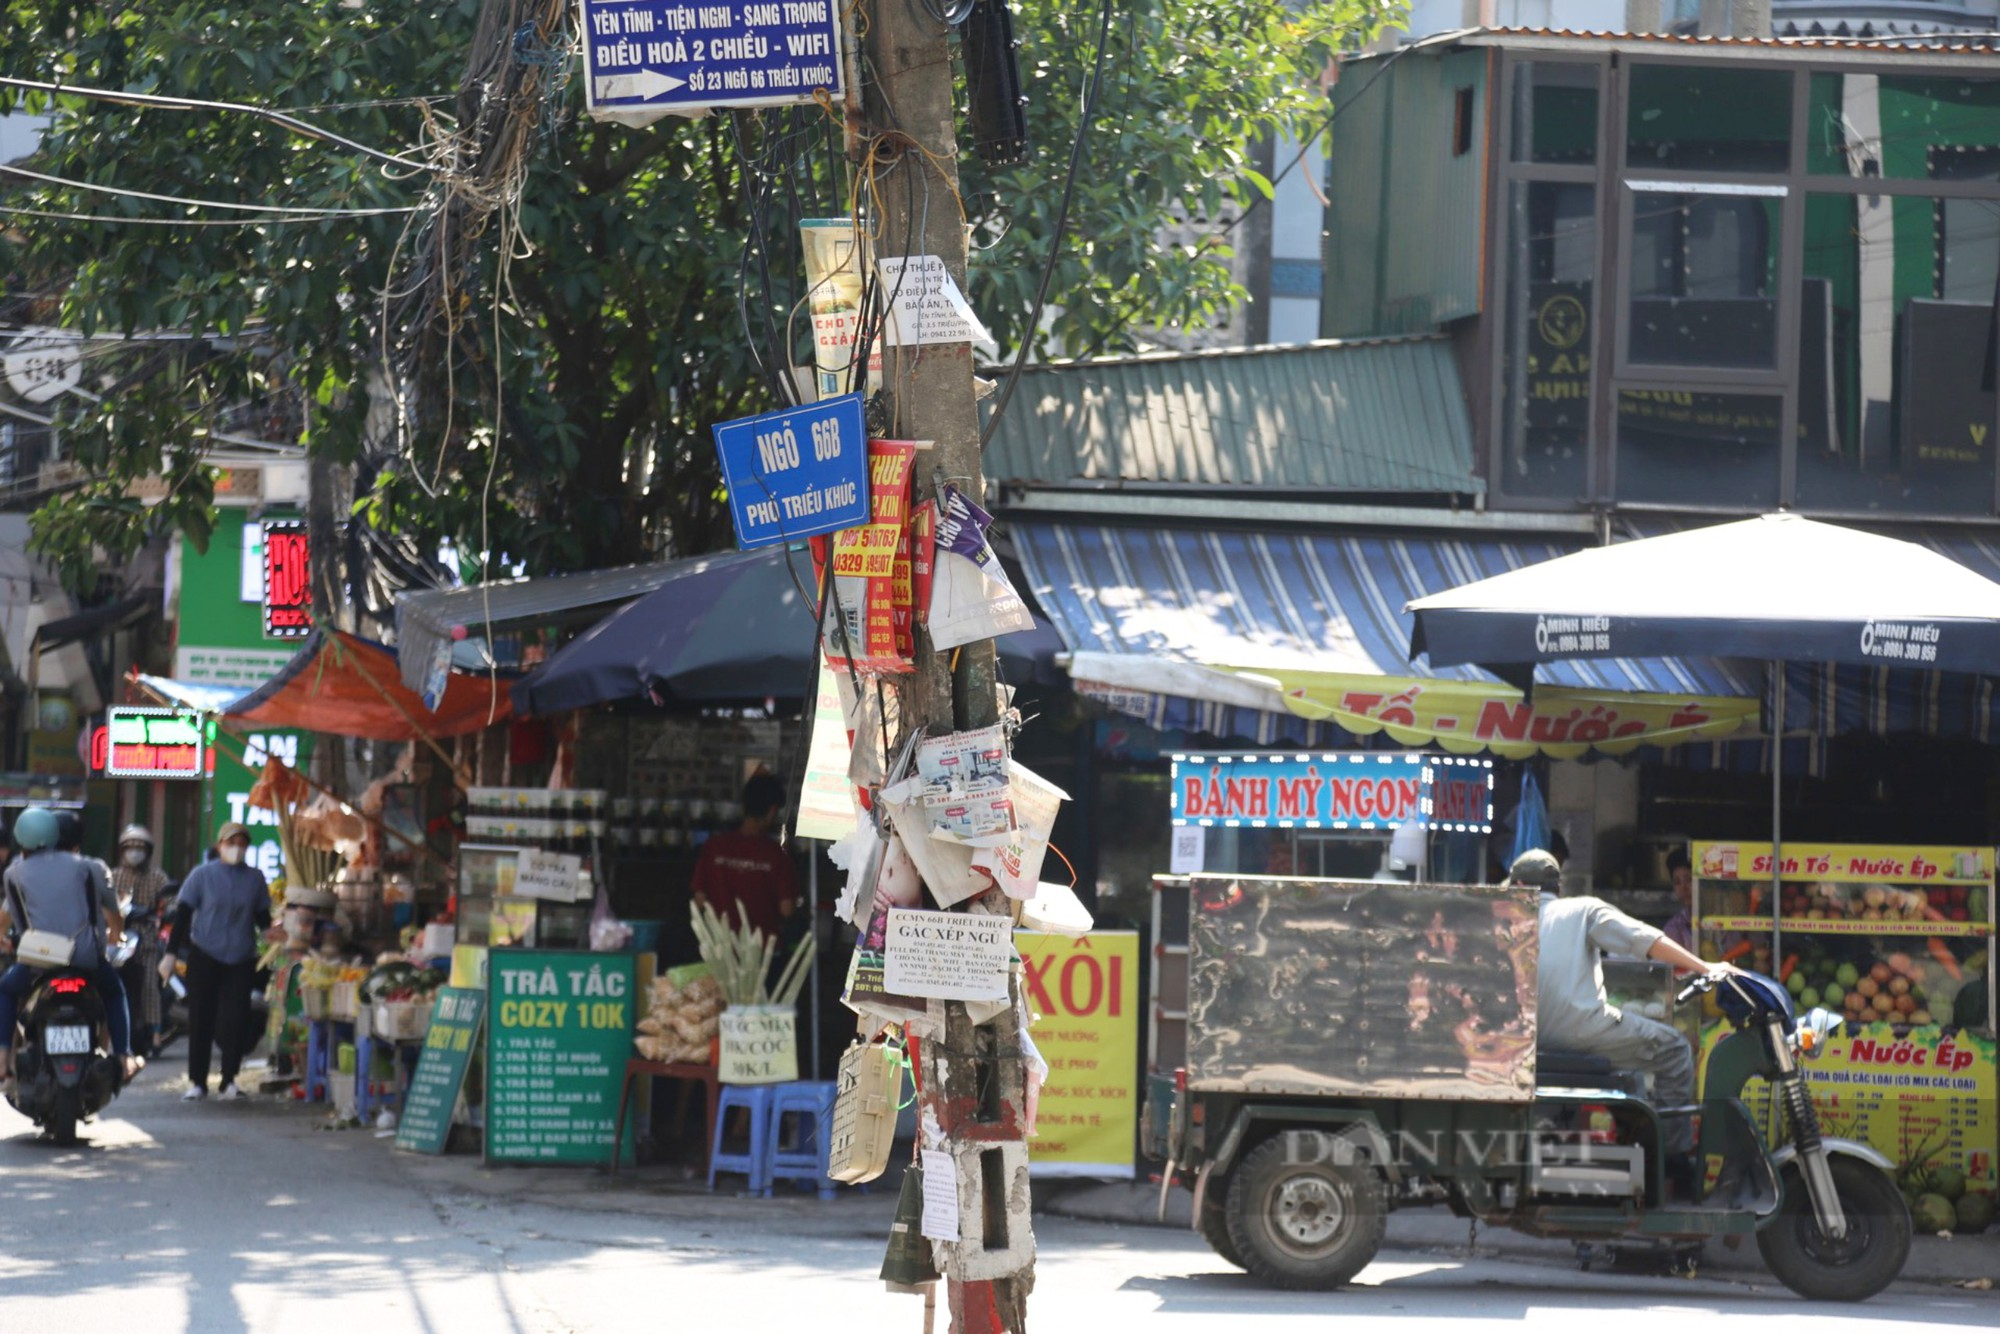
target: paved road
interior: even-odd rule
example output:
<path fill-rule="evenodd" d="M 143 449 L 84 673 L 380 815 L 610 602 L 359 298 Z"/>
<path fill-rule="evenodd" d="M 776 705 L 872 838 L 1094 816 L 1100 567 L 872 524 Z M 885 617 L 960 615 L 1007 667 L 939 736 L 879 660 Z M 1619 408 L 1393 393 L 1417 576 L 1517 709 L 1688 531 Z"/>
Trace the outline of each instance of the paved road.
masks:
<path fill-rule="evenodd" d="M 656 1183 L 606 1183 L 598 1173 L 483 1169 L 472 1159 L 413 1160 L 364 1132 L 319 1132 L 310 1111 L 267 1103 L 183 1105 L 170 1072 L 150 1072 L 78 1150 L 37 1144 L 27 1123 L 0 1107 L 0 1330 L 93 1330 L 401 1334 L 714 1329 L 736 1334 L 918 1330 L 921 1302 L 883 1292 L 875 1278 L 892 1201 L 885 1195 L 762 1202 L 663 1192 Z M 1907 1287 L 1860 1308 L 1813 1307 L 1772 1286 L 1590 1275 L 1496 1260 L 1388 1251 L 1354 1289 L 1333 1295 L 1262 1292 L 1184 1233 L 1046 1219 L 1037 1223 L 1043 1251 L 1032 1314 L 1039 1331 L 1228 1329 L 1252 1319 L 1259 1331 L 1324 1330 L 1331 1315 L 1354 1334 L 1573 1328 L 1615 1311 L 1620 1334 L 1778 1320 L 1820 1334 L 1857 1334 L 1899 1325 L 1990 1330 L 2000 1325 L 1995 1297 Z"/>

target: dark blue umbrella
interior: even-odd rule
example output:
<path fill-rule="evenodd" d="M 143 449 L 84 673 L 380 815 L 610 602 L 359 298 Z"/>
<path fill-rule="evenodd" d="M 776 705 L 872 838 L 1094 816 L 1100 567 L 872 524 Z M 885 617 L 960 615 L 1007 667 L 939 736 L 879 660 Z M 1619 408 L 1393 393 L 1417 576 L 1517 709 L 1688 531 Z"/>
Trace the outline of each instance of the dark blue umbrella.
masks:
<path fill-rule="evenodd" d="M 544 714 L 650 697 L 691 706 L 757 703 L 767 698 L 800 699 L 809 688 L 816 626 L 801 588 L 810 590 L 814 567 L 808 553 L 775 547 L 685 560 L 663 585 L 597 623 L 513 687 L 514 708 L 521 714 Z M 1037 617 L 1035 630 L 1001 640 L 1002 674 L 1013 683 L 1060 681 L 1052 656 L 1063 648 L 1047 622 Z"/>
<path fill-rule="evenodd" d="M 1926 546 L 1784 514 L 1774 514 L 1587 550 L 1486 578 L 1409 602 L 1414 621 L 1410 657 L 1427 656 L 1433 668 L 1475 662 L 1527 689 L 1535 664 L 1608 658 L 1695 655 L 1983 673 L 2000 661 L 2000 586 Z"/>

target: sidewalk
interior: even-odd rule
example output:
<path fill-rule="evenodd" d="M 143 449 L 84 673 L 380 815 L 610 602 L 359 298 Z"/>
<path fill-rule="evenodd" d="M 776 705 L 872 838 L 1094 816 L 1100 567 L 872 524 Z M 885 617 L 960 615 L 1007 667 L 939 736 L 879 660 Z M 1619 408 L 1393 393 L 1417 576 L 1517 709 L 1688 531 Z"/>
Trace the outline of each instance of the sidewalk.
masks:
<path fill-rule="evenodd" d="M 1389 1217 L 1385 1247 L 1465 1256 L 1503 1257 L 1529 1263 L 1575 1269 L 1574 1247 L 1571 1242 L 1540 1239 L 1501 1229 L 1479 1227 L 1473 1251 L 1467 1248 L 1473 1232 L 1467 1220 L 1456 1218 L 1442 1207 L 1399 1210 Z M 1165 1226 L 1187 1229 L 1190 1225 L 1192 1194 L 1179 1186 L 1169 1194 L 1167 1223 L 1158 1222 L 1159 1182 L 1081 1183 L 1037 1182 L 1037 1211 L 1074 1219 L 1126 1225 Z M 1988 1293 L 1967 1292 L 2000 1301 L 2000 1230 L 1973 1237 L 1916 1236 L 1901 1280 L 1938 1286 L 1978 1278 L 1990 1278 L 1996 1286 Z M 1704 1276 L 1773 1282 L 1753 1240 L 1747 1238 L 1733 1251 L 1718 1239 L 1706 1246 L 1700 1268 Z"/>

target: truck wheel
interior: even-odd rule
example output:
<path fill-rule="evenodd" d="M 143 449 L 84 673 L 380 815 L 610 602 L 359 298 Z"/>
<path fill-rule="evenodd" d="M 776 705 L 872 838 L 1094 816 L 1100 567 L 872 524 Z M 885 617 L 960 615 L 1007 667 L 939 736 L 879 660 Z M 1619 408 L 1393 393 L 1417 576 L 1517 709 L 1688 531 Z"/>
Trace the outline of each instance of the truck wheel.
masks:
<path fill-rule="evenodd" d="M 1781 1210 L 1756 1234 L 1761 1254 L 1774 1275 L 1795 1293 L 1813 1300 L 1860 1301 L 1877 1294 L 1900 1274 L 1911 1246 L 1912 1224 L 1907 1204 L 1889 1175 L 1870 1164 L 1838 1155 L 1829 1162 L 1836 1191 L 1848 1224 L 1847 1236 L 1835 1241 L 1821 1232 L 1801 1170 L 1795 1165 L 1787 1166 Z"/>
<path fill-rule="evenodd" d="M 1248 1269 L 1231 1236 L 1228 1224 L 1228 1213 L 1224 1200 L 1226 1191 L 1212 1191 L 1205 1196 L 1197 1224 L 1200 1234 L 1218 1256 L 1236 1268 Z"/>
<path fill-rule="evenodd" d="M 1300 1137 L 1282 1133 L 1256 1146 L 1233 1173 L 1226 1201 L 1228 1233 L 1246 1270 L 1268 1283 L 1290 1289 L 1332 1289 L 1348 1283 L 1373 1259 L 1383 1241 L 1387 1212 L 1382 1182 L 1368 1167 L 1323 1161 L 1320 1157 L 1289 1152 Z"/>

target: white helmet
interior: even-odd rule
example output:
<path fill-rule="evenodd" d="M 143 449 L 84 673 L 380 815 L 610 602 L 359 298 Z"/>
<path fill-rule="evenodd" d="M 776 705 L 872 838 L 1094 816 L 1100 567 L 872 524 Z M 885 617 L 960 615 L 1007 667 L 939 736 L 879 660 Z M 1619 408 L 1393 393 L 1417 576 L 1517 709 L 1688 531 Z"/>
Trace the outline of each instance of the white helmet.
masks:
<path fill-rule="evenodd" d="M 120 834 L 117 846 L 121 849 L 135 845 L 143 845 L 150 853 L 156 846 L 154 837 L 146 827 L 136 823 L 127 826 Z"/>

